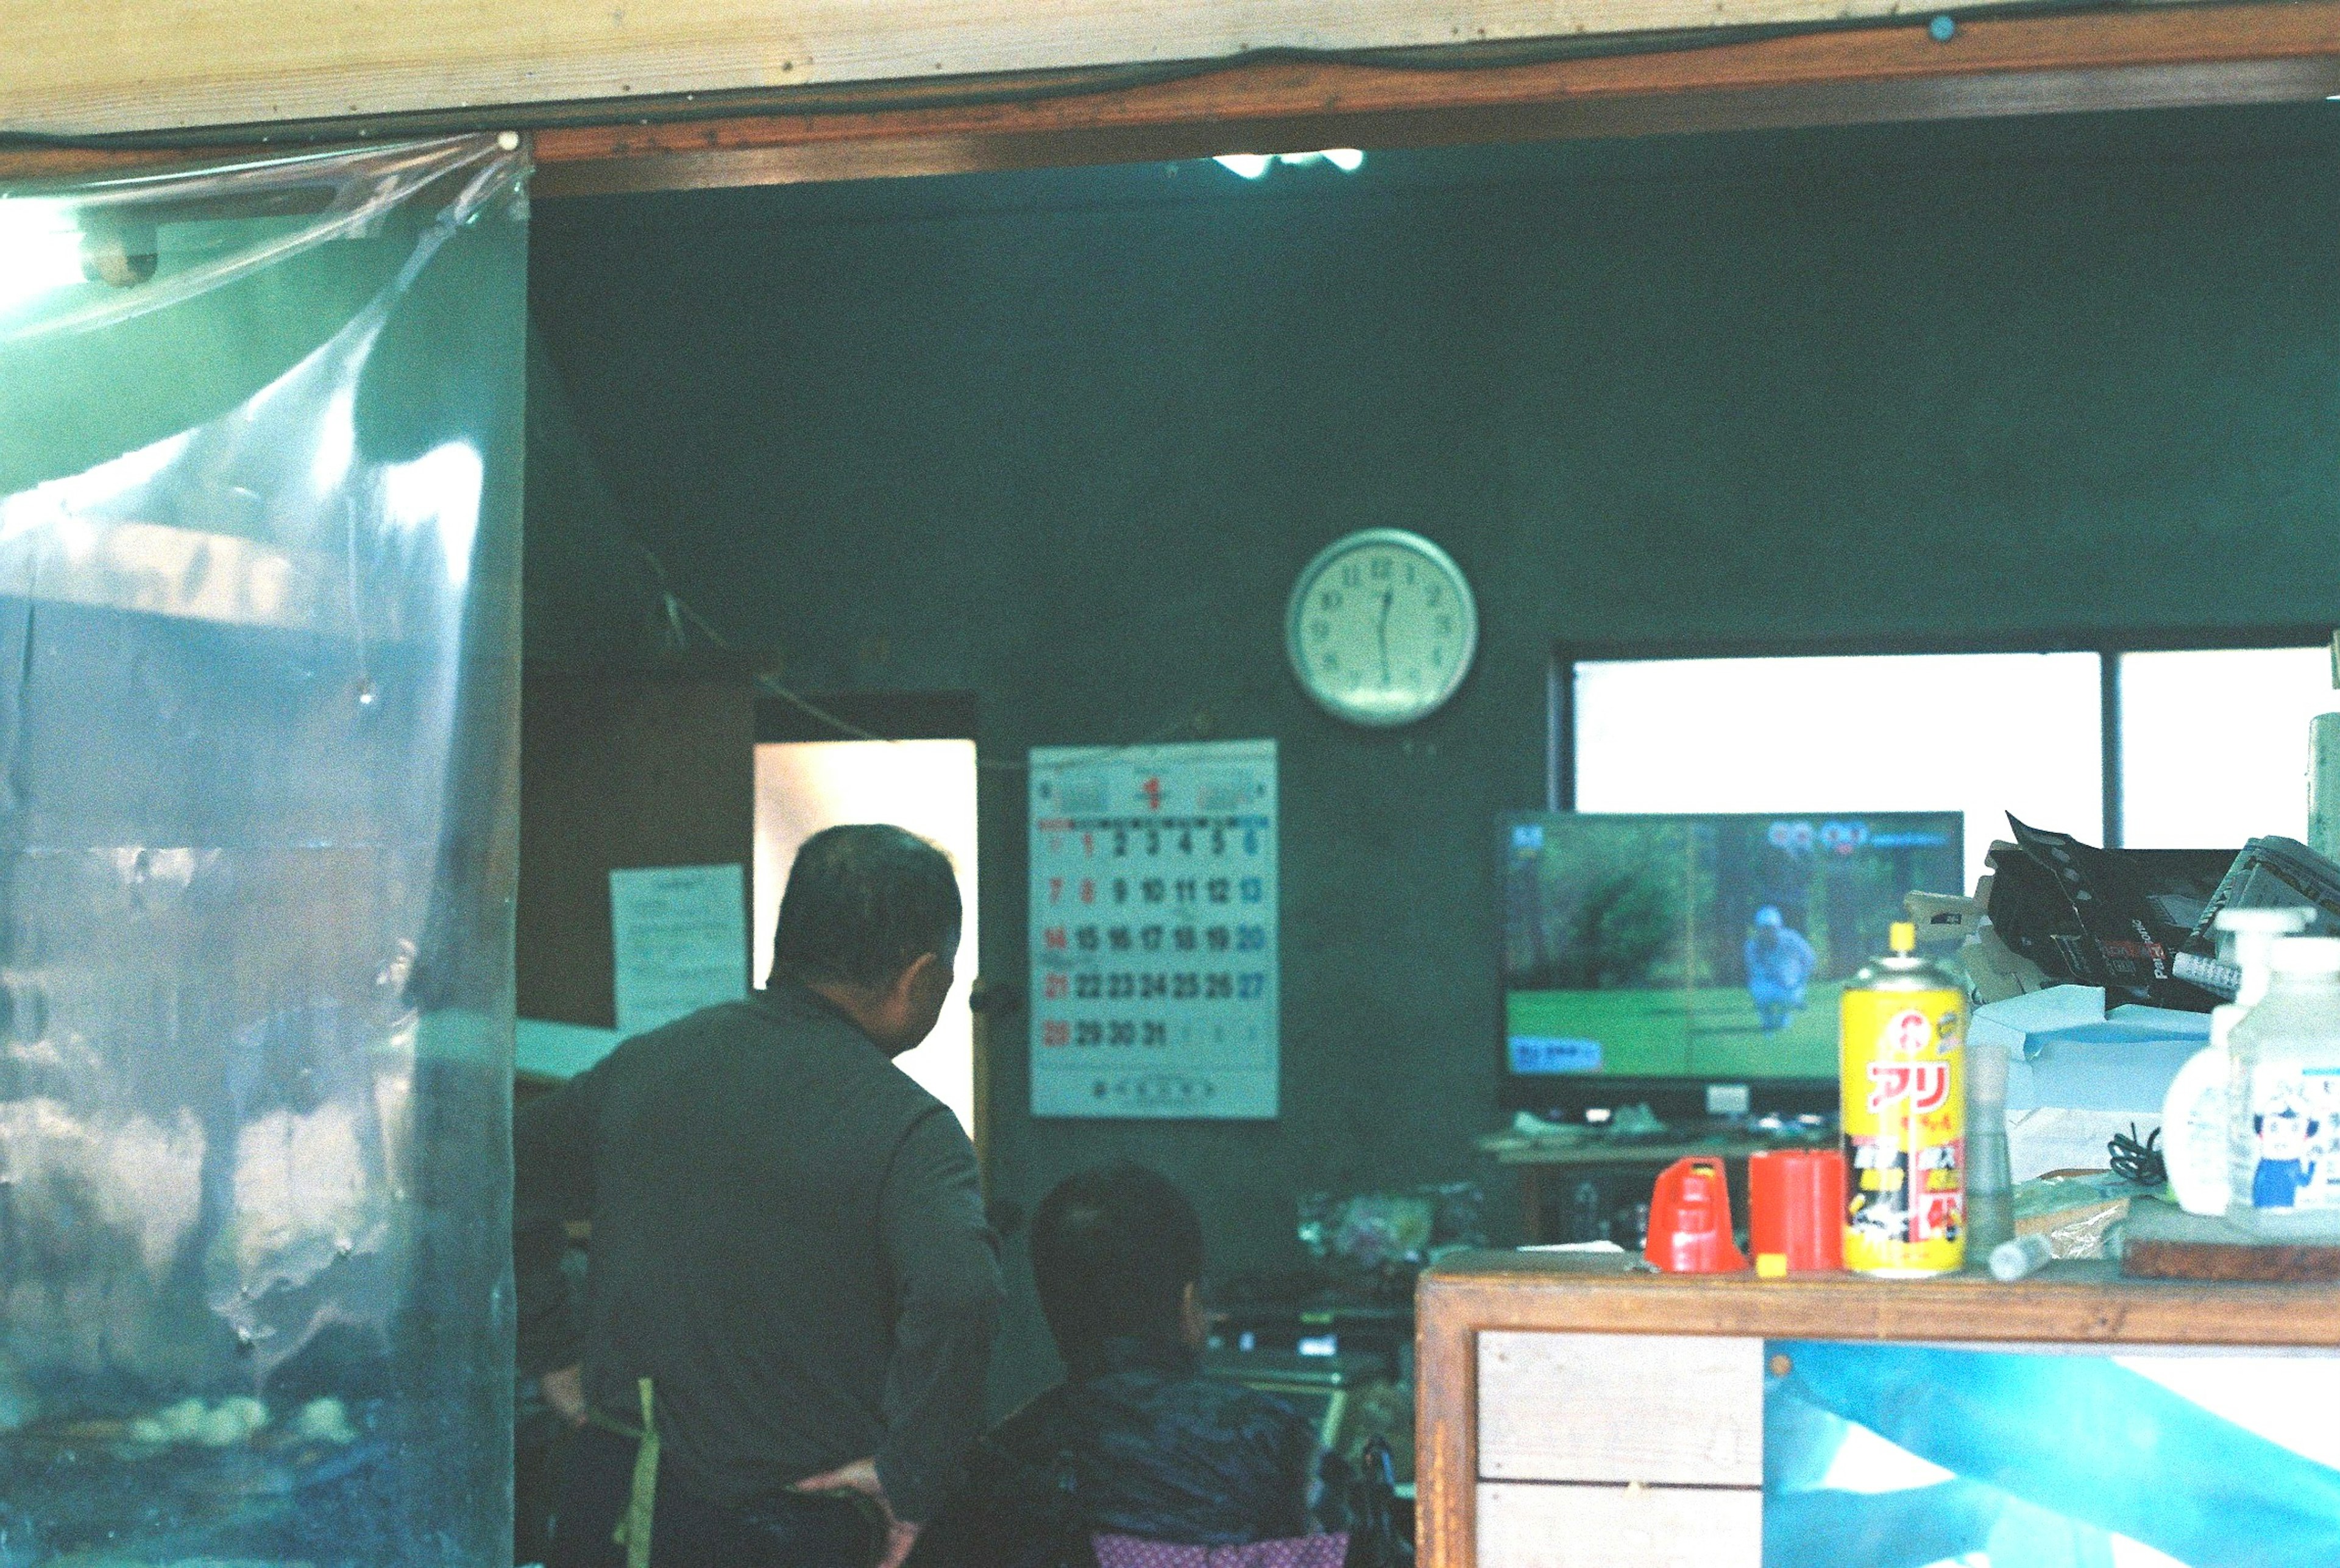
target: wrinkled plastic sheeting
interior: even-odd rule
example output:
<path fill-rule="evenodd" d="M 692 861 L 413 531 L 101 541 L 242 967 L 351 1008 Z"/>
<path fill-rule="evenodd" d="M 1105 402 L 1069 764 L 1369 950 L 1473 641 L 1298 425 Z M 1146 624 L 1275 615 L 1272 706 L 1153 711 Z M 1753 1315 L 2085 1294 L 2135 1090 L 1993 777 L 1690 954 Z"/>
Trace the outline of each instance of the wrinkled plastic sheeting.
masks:
<path fill-rule="evenodd" d="M 45 1563 L 482 1564 L 510 1562 L 509 1127 L 526 163 L 491 140 L 461 139 L 0 196 L 0 1568 Z"/>

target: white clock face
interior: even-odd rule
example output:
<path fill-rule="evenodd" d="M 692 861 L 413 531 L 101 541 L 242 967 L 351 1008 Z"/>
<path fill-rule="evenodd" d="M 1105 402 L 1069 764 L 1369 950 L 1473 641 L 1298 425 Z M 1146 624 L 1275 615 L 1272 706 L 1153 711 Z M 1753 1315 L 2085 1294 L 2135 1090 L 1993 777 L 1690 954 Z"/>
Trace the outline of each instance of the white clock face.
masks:
<path fill-rule="evenodd" d="M 1451 559 L 1431 541 L 1405 531 L 1383 529 L 1353 533 L 1327 548 L 1299 575 L 1287 610 L 1287 650 L 1295 672 L 1308 694 L 1334 716 L 1368 726 L 1392 726 L 1416 720 L 1441 707 L 1460 685 L 1476 649 L 1476 612 L 1469 585 Z"/>

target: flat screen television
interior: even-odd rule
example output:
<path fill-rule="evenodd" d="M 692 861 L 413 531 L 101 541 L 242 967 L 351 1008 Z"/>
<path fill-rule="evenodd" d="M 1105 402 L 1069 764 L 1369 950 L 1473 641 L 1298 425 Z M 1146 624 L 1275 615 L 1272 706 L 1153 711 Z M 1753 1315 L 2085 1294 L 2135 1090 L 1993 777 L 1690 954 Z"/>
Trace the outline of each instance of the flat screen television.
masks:
<path fill-rule="evenodd" d="M 1504 1107 L 1567 1116 L 1644 1102 L 1669 1122 L 1720 1114 L 1833 1110 L 1837 1099 L 1838 994 L 1864 961 L 1884 951 L 1907 892 L 1963 889 L 1962 814 L 1948 811 L 1680 815 L 1523 814 L 1502 818 L 1499 828 L 1503 915 L 1502 1081 Z"/>

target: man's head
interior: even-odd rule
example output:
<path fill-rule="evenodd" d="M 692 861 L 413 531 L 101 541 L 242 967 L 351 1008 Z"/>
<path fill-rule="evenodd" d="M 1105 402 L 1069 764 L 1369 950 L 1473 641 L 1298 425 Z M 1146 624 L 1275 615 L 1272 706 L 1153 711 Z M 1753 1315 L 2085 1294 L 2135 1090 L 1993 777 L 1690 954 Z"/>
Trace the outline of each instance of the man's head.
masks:
<path fill-rule="evenodd" d="M 1161 1175 L 1129 1162 L 1118 1162 L 1069 1177 L 1045 1196 L 1034 1218 L 1030 1244 L 1033 1272 L 1041 1305 L 1061 1357 L 1076 1374 L 1095 1370 L 1101 1363 L 1106 1340 L 1135 1339 L 1156 1349 L 1200 1348 L 1203 1327 L 1197 1291 L 1205 1260 L 1198 1216 L 1183 1195 Z"/>
<path fill-rule="evenodd" d="M 797 854 L 782 898 L 774 946 L 773 977 L 795 979 L 838 1005 L 887 1054 L 897 1056 L 917 1046 L 933 1028 L 952 983 L 962 915 L 957 879 L 947 857 L 937 847 L 897 827 L 852 824 L 828 829 L 808 839 Z"/>
<path fill-rule="evenodd" d="M 1753 925 L 1759 930 L 1776 932 L 1784 928 L 1784 918 L 1780 909 L 1774 906 L 1765 905 L 1754 913 Z"/>

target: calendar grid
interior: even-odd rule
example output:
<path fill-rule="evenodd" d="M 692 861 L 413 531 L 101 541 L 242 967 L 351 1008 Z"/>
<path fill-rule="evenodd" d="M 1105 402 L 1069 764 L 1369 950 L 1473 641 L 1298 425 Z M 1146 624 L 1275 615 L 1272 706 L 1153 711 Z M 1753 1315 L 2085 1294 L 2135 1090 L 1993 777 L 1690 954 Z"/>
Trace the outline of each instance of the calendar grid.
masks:
<path fill-rule="evenodd" d="M 1031 942 L 1034 1115 L 1067 1116 L 1272 1117 L 1277 1114 L 1278 997 L 1275 743 L 1241 740 L 1097 751 L 1036 748 L 1031 755 Z"/>

